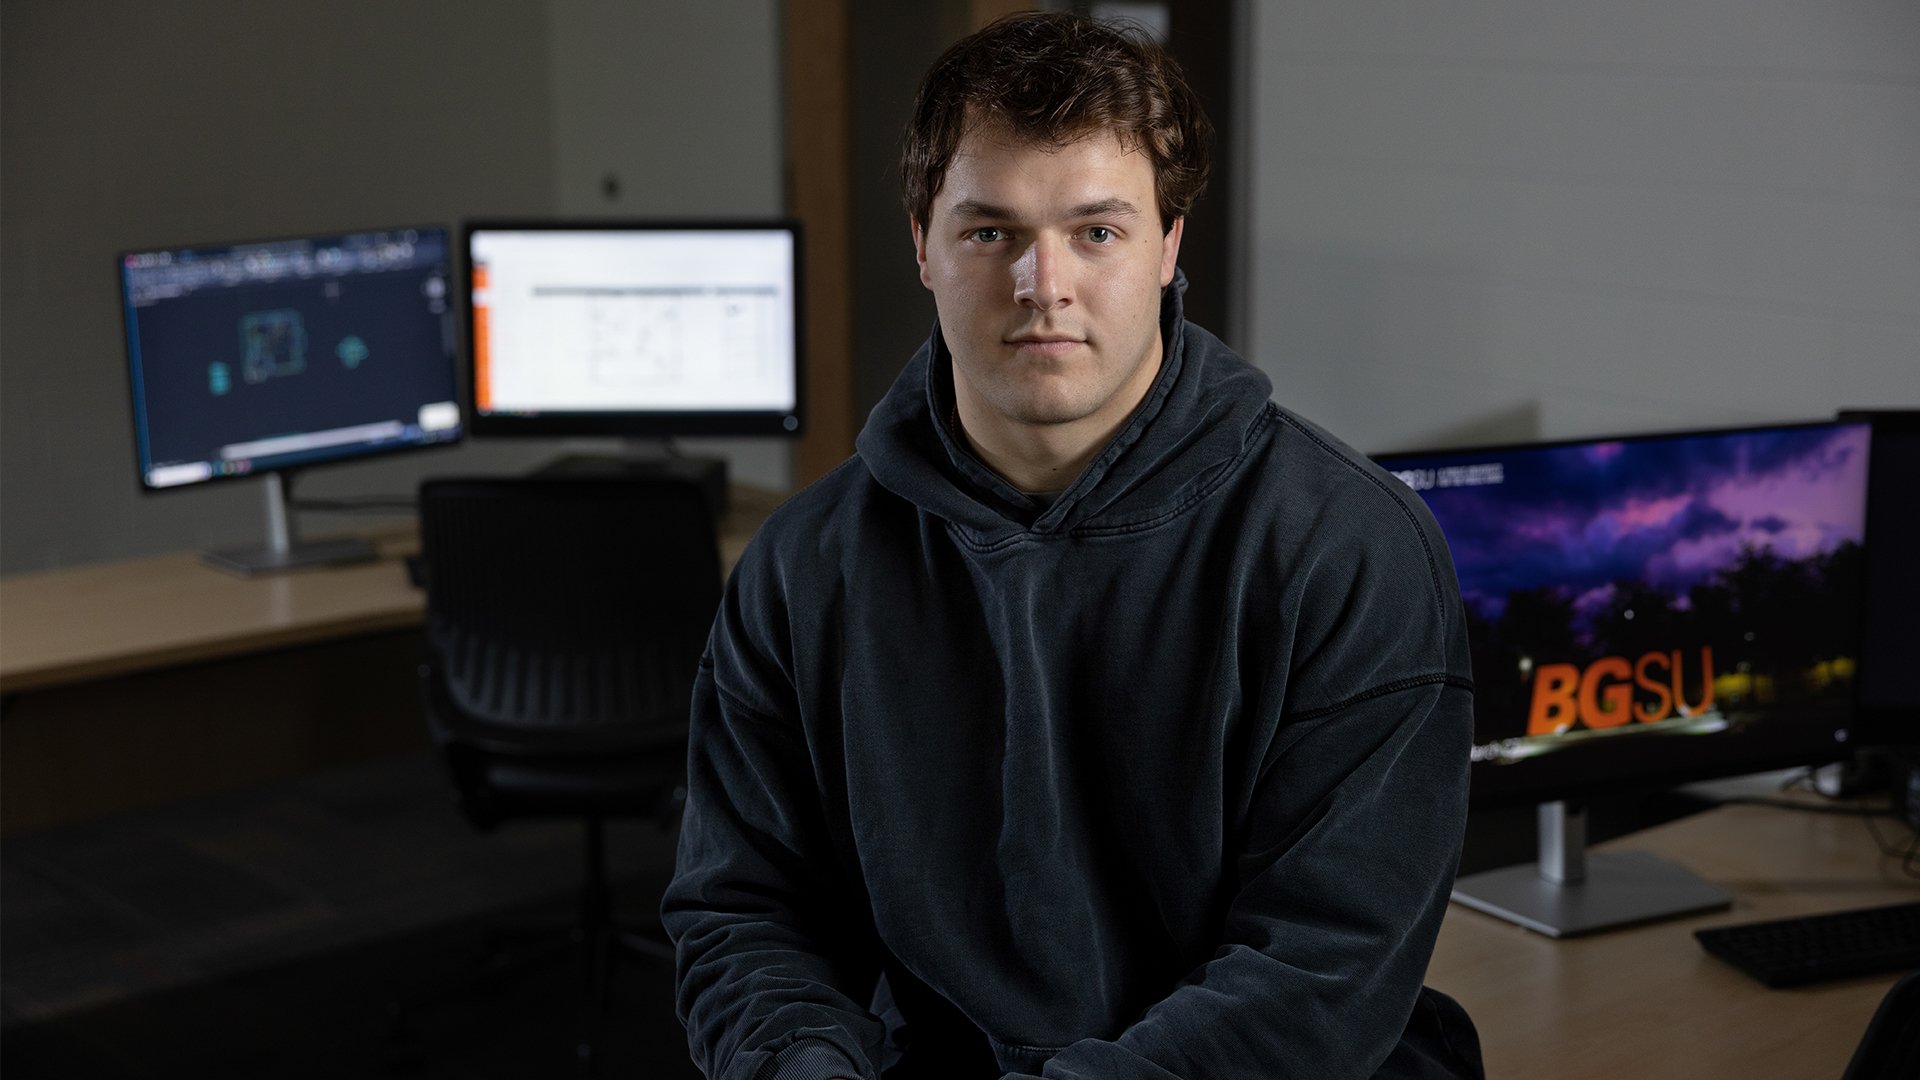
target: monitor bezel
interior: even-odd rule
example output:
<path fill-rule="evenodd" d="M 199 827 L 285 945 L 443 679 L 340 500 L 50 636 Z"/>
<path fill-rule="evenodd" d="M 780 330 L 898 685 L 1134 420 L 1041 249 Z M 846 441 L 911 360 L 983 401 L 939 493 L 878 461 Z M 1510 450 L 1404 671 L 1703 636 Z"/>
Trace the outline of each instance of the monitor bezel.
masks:
<path fill-rule="evenodd" d="M 1837 412 L 1839 422 L 1866 423 L 1871 429 L 1868 486 L 1867 533 L 1870 538 L 1877 523 L 1883 530 L 1889 525 L 1887 508 L 1875 500 L 1874 494 L 1888 495 L 1892 490 L 1891 483 L 1875 471 L 1886 469 L 1886 459 L 1874 453 L 1883 434 L 1907 438 L 1920 438 L 1920 407 L 1848 407 Z M 1866 687 L 1860 685 L 1856 724 L 1863 746 L 1880 748 L 1920 746 L 1920 708 L 1902 703 L 1884 703 L 1866 700 Z M 1885 580 L 1876 580 L 1876 574 L 1891 557 L 1883 553 L 1876 558 L 1875 548 L 1868 546 L 1865 569 L 1869 595 L 1862 600 L 1862 635 L 1871 628 L 1870 616 L 1876 602 L 1884 602 L 1884 596 L 1874 593 L 1876 586 L 1885 587 Z M 1863 671 L 1877 659 L 1885 662 L 1887 655 L 1862 649 Z"/>
<path fill-rule="evenodd" d="M 469 431 L 476 437 L 583 437 L 606 436 L 629 438 L 799 436 L 807 431 L 806 326 L 804 239 L 800 222 L 789 216 L 712 218 L 492 218 L 464 221 L 460 233 L 462 328 L 465 336 L 461 354 L 461 400 Z M 475 233 L 494 232 L 632 233 L 785 231 L 791 238 L 793 304 L 795 401 L 792 410 L 618 410 L 533 413 L 509 411 L 480 412 L 477 399 L 472 247 Z"/>
<path fill-rule="evenodd" d="M 142 492 L 150 495 L 207 489 L 208 485 L 262 477 L 276 472 L 286 477 L 308 468 L 378 459 L 398 454 L 456 448 L 472 434 L 463 410 L 452 438 L 369 446 L 349 444 L 335 454 L 320 450 L 300 460 L 212 475 L 183 483 L 155 485 L 148 480 L 149 463 L 143 450 L 145 401 L 139 373 L 132 306 L 127 291 L 125 261 L 131 256 L 161 252 L 215 252 L 239 248 L 393 233 L 437 231 L 442 234 L 446 250 L 445 263 L 449 280 L 458 272 L 453 247 L 454 229 L 445 223 L 414 223 L 389 226 L 322 230 L 225 241 L 143 245 L 123 249 L 115 255 L 116 293 L 120 305 L 128 391 L 127 402 L 136 478 Z M 446 356 L 456 408 L 460 401 L 460 349 L 457 338 L 451 355 Z M 455 292 L 451 279 L 448 284 L 449 302 Z M 457 334 L 458 319 L 452 321 Z"/>
<path fill-rule="evenodd" d="M 1583 750 L 1577 764 L 1581 775 L 1568 776 L 1569 769 L 1531 768 L 1480 762 L 1470 765 L 1470 806 L 1487 809 L 1557 801 L 1581 801 L 1601 796 L 1660 790 L 1688 783 L 1804 766 L 1812 767 L 1844 759 L 1862 747 L 1858 736 L 1864 719 L 1850 697 L 1846 702 L 1817 706 L 1783 706 L 1778 713 L 1784 719 L 1820 716 L 1820 729 L 1831 741 L 1759 753 L 1732 760 L 1655 760 L 1638 744 L 1596 744 Z M 1617 442 L 1639 442 L 1800 430 L 1870 427 L 1864 420 L 1832 417 L 1629 433 L 1369 453 L 1369 459 L 1391 474 L 1390 459 L 1503 453 Z M 1855 599 L 1854 626 L 1860 627 L 1866 615 L 1865 587 Z M 1845 712 L 1841 724 L 1830 723 L 1835 709 Z M 1870 543 L 1863 526 L 1862 545 Z M 1418 490 L 1410 494 L 1426 503 Z"/>

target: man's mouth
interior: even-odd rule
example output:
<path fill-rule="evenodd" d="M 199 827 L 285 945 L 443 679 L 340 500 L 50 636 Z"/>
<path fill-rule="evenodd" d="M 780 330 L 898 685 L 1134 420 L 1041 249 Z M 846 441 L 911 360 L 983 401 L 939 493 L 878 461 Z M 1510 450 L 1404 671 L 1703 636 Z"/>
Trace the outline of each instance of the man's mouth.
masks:
<path fill-rule="evenodd" d="M 1052 356 L 1063 355 L 1084 344 L 1084 339 L 1061 335 L 1037 334 L 1014 335 L 1006 339 L 1007 343 L 1020 350 L 1041 355 Z"/>

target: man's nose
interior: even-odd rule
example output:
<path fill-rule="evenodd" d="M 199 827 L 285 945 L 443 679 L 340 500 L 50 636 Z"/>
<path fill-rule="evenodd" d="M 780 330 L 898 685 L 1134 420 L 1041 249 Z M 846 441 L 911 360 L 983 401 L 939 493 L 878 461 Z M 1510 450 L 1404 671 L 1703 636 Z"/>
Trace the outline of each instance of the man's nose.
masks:
<path fill-rule="evenodd" d="M 1072 301 L 1066 279 L 1065 253 L 1060 249 L 1060 240 L 1040 235 L 1013 265 L 1016 302 L 1044 311 Z"/>

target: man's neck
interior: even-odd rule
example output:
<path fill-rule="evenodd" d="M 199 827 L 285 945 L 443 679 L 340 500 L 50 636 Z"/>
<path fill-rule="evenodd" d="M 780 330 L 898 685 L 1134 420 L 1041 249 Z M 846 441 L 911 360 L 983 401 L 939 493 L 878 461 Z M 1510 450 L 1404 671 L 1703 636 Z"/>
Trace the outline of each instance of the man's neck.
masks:
<path fill-rule="evenodd" d="M 969 424 L 963 414 L 955 417 L 958 433 L 983 463 L 1023 493 L 1057 492 L 1069 486 L 1117 429 L 1117 425 L 1102 436 L 1087 438 L 1056 430 L 1064 425 L 1052 425 L 1046 428 L 1025 427 L 1014 431 L 994 431 L 975 434 L 985 424 Z"/>

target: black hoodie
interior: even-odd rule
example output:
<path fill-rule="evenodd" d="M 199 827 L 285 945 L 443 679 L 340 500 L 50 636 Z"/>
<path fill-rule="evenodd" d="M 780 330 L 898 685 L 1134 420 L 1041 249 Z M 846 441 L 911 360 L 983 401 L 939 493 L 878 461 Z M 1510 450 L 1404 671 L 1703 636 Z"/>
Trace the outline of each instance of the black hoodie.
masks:
<path fill-rule="evenodd" d="M 1443 1047 L 1411 1046 L 1424 974 L 1456 866 L 1465 812 L 1472 701 L 1465 634 L 1450 557 L 1423 504 L 1392 478 L 1312 424 L 1271 403 L 1269 379 L 1180 315 L 1181 280 L 1163 298 L 1163 366 L 1142 405 L 1083 473 L 1050 504 L 1024 495 L 983 465 L 943 422 L 953 406 L 951 358 L 937 329 L 868 420 L 853 458 L 779 508 L 748 547 L 728 588 L 694 695 L 688 807 L 663 921 L 678 945 L 679 1007 L 697 1063 L 713 1078 L 875 1078 L 908 1047 L 899 1076 L 1191 1077 L 1363 1076 L 1460 1068 Z"/>

